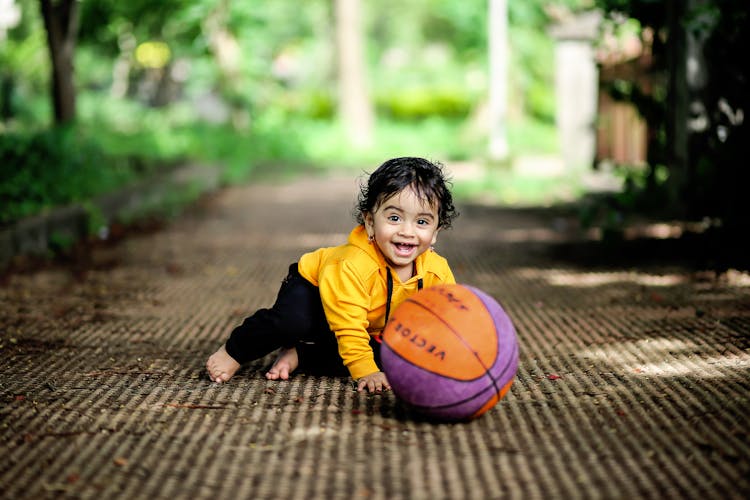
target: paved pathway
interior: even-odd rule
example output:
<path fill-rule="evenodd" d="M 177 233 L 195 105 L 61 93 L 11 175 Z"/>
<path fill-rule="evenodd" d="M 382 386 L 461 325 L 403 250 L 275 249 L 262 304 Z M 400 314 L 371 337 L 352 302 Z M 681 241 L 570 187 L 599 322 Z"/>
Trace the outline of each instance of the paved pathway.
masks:
<path fill-rule="evenodd" d="M 522 352 L 518 376 L 508 396 L 481 418 L 461 425 L 425 422 L 390 395 L 356 394 L 348 380 L 297 375 L 289 382 L 267 382 L 260 373 L 268 358 L 240 371 L 228 385 L 213 385 L 202 370 L 206 358 L 251 309 L 270 304 L 288 264 L 306 249 L 340 243 L 350 228 L 356 180 L 309 178 L 290 184 L 264 184 L 225 190 L 164 229 L 94 250 L 86 267 L 72 274 L 61 267 L 10 277 L 0 290 L 0 497 L 9 499 L 67 498 L 180 499 L 195 498 L 394 499 L 747 498 L 750 494 L 750 275 L 732 271 L 720 277 L 668 267 L 590 267 L 559 258 L 551 250 L 564 236 L 561 223 L 535 211 L 522 212 L 464 205 L 454 228 L 441 235 L 437 249 L 449 258 L 459 281 L 483 288 L 502 303 L 516 324 Z"/>

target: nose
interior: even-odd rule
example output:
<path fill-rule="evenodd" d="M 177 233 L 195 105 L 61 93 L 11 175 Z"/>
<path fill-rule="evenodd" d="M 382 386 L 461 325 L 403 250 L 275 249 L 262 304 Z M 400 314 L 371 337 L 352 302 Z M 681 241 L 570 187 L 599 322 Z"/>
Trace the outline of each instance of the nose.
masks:
<path fill-rule="evenodd" d="M 410 222 L 406 221 L 400 226 L 399 231 L 399 235 L 407 237 L 412 237 L 415 233 L 414 228 L 414 224 Z"/>

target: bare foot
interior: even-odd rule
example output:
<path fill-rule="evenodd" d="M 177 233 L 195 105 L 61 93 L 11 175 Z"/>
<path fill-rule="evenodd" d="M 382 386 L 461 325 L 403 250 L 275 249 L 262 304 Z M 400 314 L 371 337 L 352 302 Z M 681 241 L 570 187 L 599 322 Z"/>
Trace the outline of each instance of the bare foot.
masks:
<path fill-rule="evenodd" d="M 288 380 L 292 372 L 298 367 L 299 363 L 298 353 L 295 348 L 290 348 L 281 350 L 276 360 L 270 369 L 266 374 L 266 378 L 270 380 Z"/>
<path fill-rule="evenodd" d="M 228 382 L 241 366 L 237 361 L 228 354 L 224 345 L 222 345 L 216 352 L 209 357 L 206 363 L 207 370 L 212 381 L 219 383 Z"/>

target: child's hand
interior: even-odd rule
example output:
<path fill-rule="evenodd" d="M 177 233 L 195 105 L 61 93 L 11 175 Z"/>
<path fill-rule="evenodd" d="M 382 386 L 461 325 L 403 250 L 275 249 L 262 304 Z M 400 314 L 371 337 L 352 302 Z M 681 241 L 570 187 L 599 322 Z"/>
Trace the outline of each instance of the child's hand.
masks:
<path fill-rule="evenodd" d="M 371 393 L 379 393 L 383 391 L 387 391 L 391 389 L 386 376 L 384 372 L 375 372 L 375 373 L 365 376 L 357 380 L 357 391 L 361 392 L 366 389 Z"/>

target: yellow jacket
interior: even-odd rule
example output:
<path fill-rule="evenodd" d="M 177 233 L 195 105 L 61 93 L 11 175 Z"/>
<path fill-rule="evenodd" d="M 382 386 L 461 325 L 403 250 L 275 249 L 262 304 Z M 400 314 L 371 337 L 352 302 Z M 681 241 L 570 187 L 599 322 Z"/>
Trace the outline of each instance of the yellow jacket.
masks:
<path fill-rule="evenodd" d="M 339 353 L 353 378 L 357 379 L 379 371 L 369 344 L 370 337 L 381 333 L 384 327 L 387 297 L 387 267 L 385 259 L 375 244 L 369 242 L 363 225 L 359 225 L 352 230 L 345 245 L 322 248 L 303 255 L 298 262 L 299 273 L 319 289 L 327 320 L 338 341 Z M 393 290 L 390 309 L 391 313 L 407 298 L 418 290 L 418 280 L 422 279 L 424 288 L 443 283 L 455 283 L 455 279 L 445 258 L 432 251 L 428 251 L 416 258 L 416 275 L 402 283 L 396 273 L 391 273 L 393 278 Z"/>

